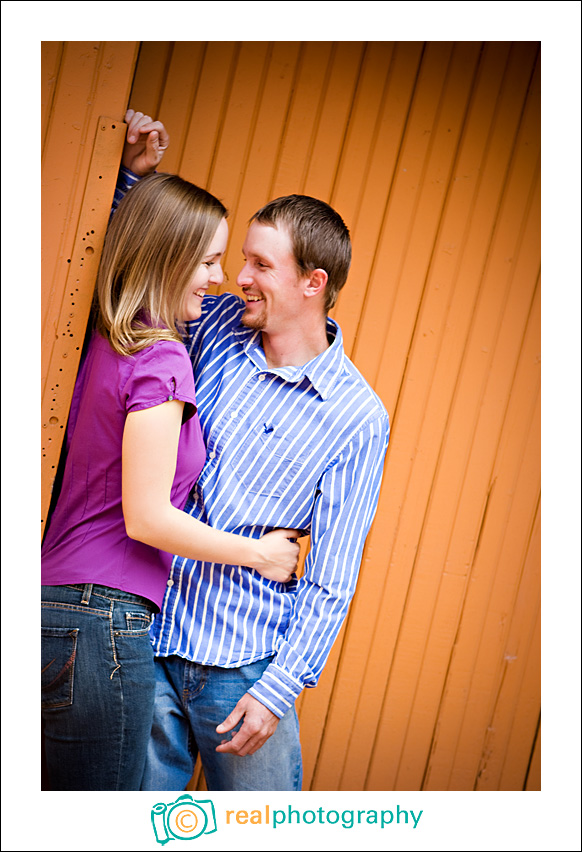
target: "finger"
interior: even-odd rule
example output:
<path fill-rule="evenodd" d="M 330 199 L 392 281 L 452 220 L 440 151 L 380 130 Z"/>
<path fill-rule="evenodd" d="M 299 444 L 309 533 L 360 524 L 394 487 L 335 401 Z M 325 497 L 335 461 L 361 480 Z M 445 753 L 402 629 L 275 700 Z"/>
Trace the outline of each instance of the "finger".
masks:
<path fill-rule="evenodd" d="M 270 736 L 270 735 L 262 736 L 257 735 L 253 738 L 249 739 L 245 747 L 244 751 L 239 751 L 239 756 L 252 755 L 261 748 Z"/>
<path fill-rule="evenodd" d="M 155 131 L 157 133 L 157 137 L 159 144 L 159 151 L 165 151 L 169 144 L 170 137 L 161 121 L 150 121 L 150 122 L 141 126 L 140 127 L 140 132 L 149 134 Z"/>
<path fill-rule="evenodd" d="M 132 129 L 140 130 L 138 132 L 148 132 L 149 126 L 154 124 L 151 116 L 141 113 L 135 113 L 132 119 L 131 123 Z"/>
<path fill-rule="evenodd" d="M 241 736 L 240 730 L 231 740 L 225 741 L 215 748 L 216 751 L 222 753 L 240 754 L 246 744 L 247 744 L 248 738 L 245 734 Z"/>
<path fill-rule="evenodd" d="M 126 113 L 126 120 L 130 125 L 130 127 L 135 125 L 140 119 L 143 115 L 143 113 L 130 109 L 128 109 Z"/>
<path fill-rule="evenodd" d="M 157 131 L 153 130 L 147 135 L 146 142 L 146 148 L 152 157 L 157 157 L 159 146 L 159 135 Z"/>
<path fill-rule="evenodd" d="M 282 529 L 281 531 L 286 538 L 292 543 L 296 543 L 296 539 L 300 537 L 301 533 L 299 530 L 291 529 Z"/>
<path fill-rule="evenodd" d="M 144 128 L 149 125 L 152 125 L 153 123 L 151 116 L 147 115 L 143 115 L 139 123 L 140 131 L 144 132 L 143 131 L 142 128 Z"/>
<path fill-rule="evenodd" d="M 151 117 L 139 112 L 135 112 L 130 121 L 129 125 L 127 138 L 130 143 L 135 143 L 139 138 L 140 134 L 147 132 L 147 126 L 152 123 Z"/>
<path fill-rule="evenodd" d="M 267 728 L 262 726 L 257 730 L 253 731 L 243 726 L 239 732 L 233 736 L 230 742 L 226 743 L 227 750 L 240 756 L 244 756 L 248 754 L 253 754 L 262 747 L 267 740 L 273 735 L 275 729 Z"/>
<path fill-rule="evenodd" d="M 235 754 L 239 756 L 245 756 L 248 754 L 252 754 L 260 748 L 268 738 L 260 731 L 250 735 L 244 732 L 243 727 L 232 739 L 216 747 L 216 752 Z"/>
<path fill-rule="evenodd" d="M 160 149 L 164 150 L 168 147 L 170 139 L 169 135 L 164 125 L 160 122 L 156 122 L 156 124 L 159 124 L 158 130 L 160 135 Z"/>
<path fill-rule="evenodd" d="M 143 115 L 140 113 L 135 116 L 132 122 L 133 126 L 131 127 L 132 131 L 136 137 L 136 139 L 141 135 L 149 132 L 150 127 L 153 123 L 151 117 L 147 115 Z"/>
<path fill-rule="evenodd" d="M 300 533 L 298 530 L 283 528 L 277 528 L 270 533 L 288 539 L 291 543 L 295 543 L 296 538 L 299 537 Z"/>
<path fill-rule="evenodd" d="M 237 704 L 231 713 L 226 718 L 223 722 L 216 727 L 216 733 L 224 733 L 233 729 L 241 719 L 244 714 L 244 709 L 239 709 Z"/>

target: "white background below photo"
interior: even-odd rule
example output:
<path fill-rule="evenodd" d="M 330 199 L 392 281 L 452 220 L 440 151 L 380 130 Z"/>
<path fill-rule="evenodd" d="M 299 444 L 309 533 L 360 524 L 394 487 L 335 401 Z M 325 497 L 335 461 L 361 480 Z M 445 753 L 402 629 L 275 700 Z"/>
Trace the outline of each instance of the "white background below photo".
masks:
<path fill-rule="evenodd" d="M 332 852 L 357 849 L 376 850 L 489 850 L 501 848 L 509 850 L 577 850 L 567 838 L 574 834 L 578 807 L 572 796 L 547 814 L 542 793 L 374 792 L 307 792 L 303 793 L 253 792 L 191 793 L 208 813 L 211 801 L 216 821 L 216 831 L 197 834 L 202 824 L 196 824 L 192 806 L 175 809 L 173 836 L 160 833 L 160 838 L 169 837 L 163 844 L 157 840 L 152 823 L 152 809 L 162 803 L 171 811 L 181 793 L 124 793 L 121 801 L 117 793 L 44 793 L 40 811 L 34 804 L 34 824 L 40 826 L 37 838 L 30 822 L 20 824 L 22 845 L 2 847 L 6 849 L 29 849 L 32 841 L 42 850 L 122 850 L 141 852 L 163 848 L 187 850 L 281 850 L 314 849 Z M 191 826 L 196 830 L 190 839 L 186 835 Z M 548 834 L 548 822 L 552 823 L 552 833 Z M 181 846 L 182 838 L 191 846 Z M 29 805 L 35 799 L 26 795 Z M 180 837 L 180 824 L 185 830 Z"/>

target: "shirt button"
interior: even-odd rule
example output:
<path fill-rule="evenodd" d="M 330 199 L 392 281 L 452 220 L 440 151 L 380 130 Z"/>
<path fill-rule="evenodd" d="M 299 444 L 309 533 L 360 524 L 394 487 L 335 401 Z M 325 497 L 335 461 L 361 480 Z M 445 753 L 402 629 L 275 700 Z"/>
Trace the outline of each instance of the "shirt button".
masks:
<path fill-rule="evenodd" d="M 211 451 L 209 454 L 209 458 L 212 459 L 214 459 L 216 455 L 215 451 Z"/>
<path fill-rule="evenodd" d="M 171 395 L 169 396 L 168 397 L 168 401 L 171 401 L 175 398 Z"/>
<path fill-rule="evenodd" d="M 229 417 L 230 415 L 230 419 L 234 419 L 236 417 L 237 413 L 236 411 L 231 411 Z"/>
<path fill-rule="evenodd" d="M 260 374 L 258 378 L 259 381 L 264 381 L 266 377 L 265 374 Z"/>
<path fill-rule="evenodd" d="M 174 581 L 170 579 L 167 582 L 167 586 L 170 587 L 172 587 L 174 585 Z"/>

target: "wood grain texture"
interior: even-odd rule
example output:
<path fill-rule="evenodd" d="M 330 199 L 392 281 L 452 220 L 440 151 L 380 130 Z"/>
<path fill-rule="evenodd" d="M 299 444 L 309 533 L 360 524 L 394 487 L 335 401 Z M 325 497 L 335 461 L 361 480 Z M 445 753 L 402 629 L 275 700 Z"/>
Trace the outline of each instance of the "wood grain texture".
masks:
<path fill-rule="evenodd" d="M 138 49 L 137 42 L 47 42 L 42 45 L 42 323 L 41 329 L 42 375 L 41 525 L 44 530 L 90 309 L 95 281 L 125 136 L 124 116 Z"/>

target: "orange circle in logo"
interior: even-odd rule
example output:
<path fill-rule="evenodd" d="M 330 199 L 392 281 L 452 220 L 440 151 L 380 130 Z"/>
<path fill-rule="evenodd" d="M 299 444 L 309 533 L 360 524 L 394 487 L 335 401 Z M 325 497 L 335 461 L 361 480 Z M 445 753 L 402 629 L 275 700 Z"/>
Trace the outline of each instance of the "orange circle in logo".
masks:
<path fill-rule="evenodd" d="M 190 834 L 196 830 L 198 823 L 198 817 L 193 809 L 183 808 L 178 810 L 174 817 L 175 826 L 178 832 L 186 834 Z M 193 823 L 188 821 L 190 817 Z"/>

